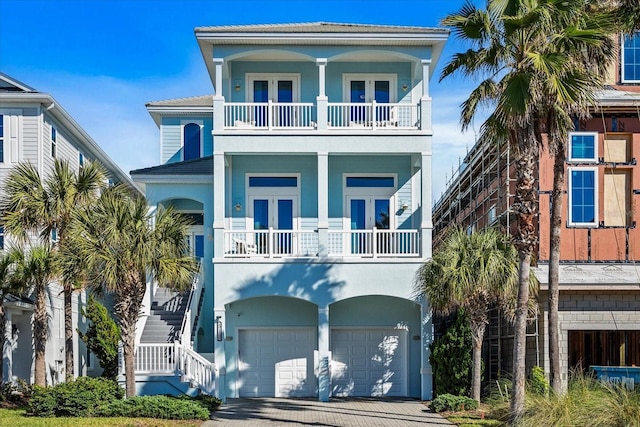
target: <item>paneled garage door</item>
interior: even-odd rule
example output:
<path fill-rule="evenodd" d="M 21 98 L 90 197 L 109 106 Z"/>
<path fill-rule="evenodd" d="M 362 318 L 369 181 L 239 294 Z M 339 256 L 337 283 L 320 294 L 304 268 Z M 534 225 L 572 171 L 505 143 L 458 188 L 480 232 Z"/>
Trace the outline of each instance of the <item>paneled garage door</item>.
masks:
<path fill-rule="evenodd" d="M 303 329 L 271 329 L 239 330 L 239 397 L 275 397 L 314 396 L 316 391 L 314 369 L 315 329 Z"/>
<path fill-rule="evenodd" d="M 408 396 L 407 377 L 407 334 L 406 330 L 390 329 L 334 329 L 331 334 L 332 360 L 331 364 L 332 378 L 332 395 L 337 397 L 342 396 Z"/>

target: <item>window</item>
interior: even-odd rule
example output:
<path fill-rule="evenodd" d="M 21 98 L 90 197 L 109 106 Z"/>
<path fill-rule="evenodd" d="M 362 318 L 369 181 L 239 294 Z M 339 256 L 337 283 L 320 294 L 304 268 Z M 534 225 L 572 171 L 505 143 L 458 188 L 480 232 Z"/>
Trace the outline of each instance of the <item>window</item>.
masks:
<path fill-rule="evenodd" d="M 84 156 L 82 152 L 79 152 L 78 155 L 79 166 L 81 169 L 84 165 Z"/>
<path fill-rule="evenodd" d="M 569 161 L 576 162 L 596 162 L 598 159 L 598 152 L 597 148 L 598 138 L 598 133 L 594 132 L 573 132 L 569 134 L 569 156 L 568 154 Z"/>
<path fill-rule="evenodd" d="M 51 130 L 51 157 L 55 158 L 56 156 L 57 136 L 57 132 L 56 130 L 52 125 Z"/>
<path fill-rule="evenodd" d="M 4 162 L 4 128 L 3 115 L 0 115 L 0 163 Z"/>
<path fill-rule="evenodd" d="M 624 83 L 636 83 L 640 82 L 640 33 L 637 33 L 632 36 L 626 35 L 622 36 L 621 63 L 621 81 Z"/>
<path fill-rule="evenodd" d="M 297 177 L 293 176 L 286 177 L 270 176 L 261 176 L 257 177 L 253 176 L 249 178 L 249 187 L 297 187 Z"/>
<path fill-rule="evenodd" d="M 394 177 L 374 177 L 364 176 L 360 177 L 346 177 L 346 187 L 363 187 L 370 188 L 374 187 L 379 188 L 393 188 L 395 185 L 394 181 Z"/>
<path fill-rule="evenodd" d="M 197 159 L 201 157 L 201 126 L 196 123 L 189 123 L 184 126 L 183 131 L 183 157 L 185 161 L 190 160 Z"/>
<path fill-rule="evenodd" d="M 4 226 L 0 225 L 0 250 L 3 250 L 4 248 Z"/>
<path fill-rule="evenodd" d="M 595 168 L 569 168 L 569 179 L 568 183 L 569 189 L 569 226 L 595 227 L 598 223 L 597 210 L 597 174 L 598 170 Z"/>

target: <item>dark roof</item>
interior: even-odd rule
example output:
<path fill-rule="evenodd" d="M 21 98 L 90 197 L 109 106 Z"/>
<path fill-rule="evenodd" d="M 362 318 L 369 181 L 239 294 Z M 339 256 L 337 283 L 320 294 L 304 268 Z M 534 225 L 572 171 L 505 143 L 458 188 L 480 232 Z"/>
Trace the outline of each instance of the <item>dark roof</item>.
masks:
<path fill-rule="evenodd" d="M 182 175 L 213 175 L 213 156 L 208 156 L 197 159 L 179 162 L 169 163 L 162 165 L 140 169 L 134 170 L 130 172 L 130 175 Z"/>
<path fill-rule="evenodd" d="M 344 23 L 313 22 L 311 23 L 273 24 L 255 25 L 214 26 L 204 27 L 197 27 L 194 32 L 249 33 L 414 33 L 437 32 L 449 33 L 447 29 L 441 28 L 409 26 L 373 25 L 364 24 Z"/>
<path fill-rule="evenodd" d="M 17 303 L 17 302 L 29 304 L 34 304 L 34 301 L 26 296 L 18 296 L 11 294 L 6 294 L 4 298 L 4 302 L 7 303 Z"/>

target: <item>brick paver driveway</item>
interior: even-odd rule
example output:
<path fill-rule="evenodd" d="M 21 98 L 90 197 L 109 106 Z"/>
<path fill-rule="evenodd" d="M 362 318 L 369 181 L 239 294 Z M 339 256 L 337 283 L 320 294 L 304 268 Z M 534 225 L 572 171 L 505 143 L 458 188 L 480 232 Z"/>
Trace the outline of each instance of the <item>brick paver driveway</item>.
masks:
<path fill-rule="evenodd" d="M 360 426 L 364 427 L 379 426 L 391 427 L 424 426 L 451 426 L 452 424 L 438 415 L 429 411 L 426 405 L 417 400 L 399 399 L 332 399 L 329 403 L 310 399 L 254 398 L 252 399 L 230 399 L 214 415 L 213 420 L 207 421 L 203 427 L 220 427 L 241 426 L 245 427 L 262 426 L 292 426 L 297 425 L 343 427 Z"/>

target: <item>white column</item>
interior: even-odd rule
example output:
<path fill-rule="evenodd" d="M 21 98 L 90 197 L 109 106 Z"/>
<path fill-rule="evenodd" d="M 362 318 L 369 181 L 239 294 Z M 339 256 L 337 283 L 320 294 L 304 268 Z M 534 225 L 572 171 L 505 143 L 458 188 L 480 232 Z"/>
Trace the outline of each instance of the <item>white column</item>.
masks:
<path fill-rule="evenodd" d="M 433 397 L 433 390 L 432 386 L 433 382 L 433 375 L 431 366 L 429 362 L 430 353 L 429 346 L 433 341 L 434 332 L 433 331 L 432 314 L 431 309 L 428 303 L 425 299 L 420 299 L 421 315 L 421 366 L 420 370 L 421 384 L 421 400 L 431 400 Z"/>
<path fill-rule="evenodd" d="M 223 153 L 215 152 L 213 158 L 213 222 L 214 254 L 214 258 L 221 258 L 224 254 L 224 248 L 225 210 L 225 157 Z"/>
<path fill-rule="evenodd" d="M 327 58 L 318 58 L 316 61 L 319 71 L 319 93 L 317 97 L 317 129 L 322 130 L 327 130 L 328 108 L 328 99 L 326 95 L 326 72 Z"/>
<path fill-rule="evenodd" d="M 324 152 L 317 153 L 318 181 L 317 195 L 318 199 L 318 225 L 319 257 L 324 259 L 328 254 L 328 230 L 329 226 L 328 221 L 328 177 L 329 173 L 328 169 L 328 153 Z"/>
<path fill-rule="evenodd" d="M 214 343 L 214 360 L 217 370 L 217 374 L 215 388 L 217 397 L 226 403 L 226 393 L 227 389 L 226 378 L 226 366 L 225 343 L 225 324 L 226 326 L 225 311 L 224 309 L 214 309 L 214 323 L 213 327 Z M 218 342 L 218 327 L 222 328 L 221 340 Z"/>
<path fill-rule="evenodd" d="M 421 155 L 421 223 L 420 227 L 421 233 L 421 256 L 426 259 L 431 258 L 432 250 L 432 230 L 433 226 L 432 221 L 432 190 L 431 167 L 431 153 L 423 152 Z"/>
<path fill-rule="evenodd" d="M 421 103 L 420 116 L 421 130 L 431 131 L 432 124 L 431 117 L 431 104 L 432 100 L 429 94 L 429 72 L 431 61 L 430 59 L 423 59 L 422 62 L 423 73 L 422 80 L 422 90 Z"/>
<path fill-rule="evenodd" d="M 215 71 L 215 84 L 214 89 L 215 93 L 214 98 L 222 98 L 223 96 L 222 79 L 223 81 L 223 66 L 224 60 L 221 58 L 213 58 L 213 60 Z"/>
<path fill-rule="evenodd" d="M 317 368 L 318 376 L 318 390 L 319 400 L 325 402 L 329 401 L 330 393 L 330 382 L 329 363 L 331 357 L 329 347 L 329 307 L 324 308 L 318 307 L 318 364 Z"/>
<path fill-rule="evenodd" d="M 223 73 L 223 64 L 224 62 L 222 58 L 212 58 L 215 66 L 215 88 L 214 86 L 215 93 L 213 97 L 213 130 L 220 131 L 224 129 L 224 100 L 222 83 Z"/>

